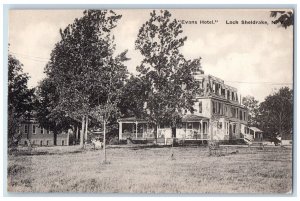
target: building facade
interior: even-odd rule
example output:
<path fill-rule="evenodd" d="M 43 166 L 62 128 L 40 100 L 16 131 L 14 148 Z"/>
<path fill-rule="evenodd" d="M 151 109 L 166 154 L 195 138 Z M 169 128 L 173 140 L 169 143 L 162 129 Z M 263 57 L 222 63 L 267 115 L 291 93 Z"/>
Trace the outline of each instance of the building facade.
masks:
<path fill-rule="evenodd" d="M 19 128 L 19 130 L 22 135 L 22 137 L 20 141 L 19 140 L 19 145 L 27 145 L 30 143 L 31 145 L 42 146 L 54 146 L 54 133 L 48 129 L 47 129 L 40 127 L 38 123 L 35 118 L 31 118 L 22 122 Z M 62 133 L 57 135 L 57 137 L 56 141 L 58 146 L 68 146 L 69 144 L 69 132 L 64 132 Z"/>
<path fill-rule="evenodd" d="M 194 107 L 195 111 L 193 113 L 187 112 L 184 115 L 181 124 L 177 125 L 175 138 L 178 140 L 198 140 L 203 142 L 207 142 L 211 140 L 222 141 L 231 141 L 244 140 L 245 136 L 250 134 L 247 126 L 248 116 L 248 109 L 241 104 L 241 97 L 238 96 L 237 89 L 224 83 L 225 81 L 211 75 L 207 75 L 201 70 L 194 73 L 194 76 L 199 85 L 199 90 L 195 100 Z M 130 118 L 119 119 L 119 139 L 122 140 L 129 138 L 134 139 L 154 139 L 154 127 L 142 119 Z M 157 138 L 164 140 L 166 144 L 172 137 L 172 131 L 170 127 L 162 125 L 157 125 Z"/>

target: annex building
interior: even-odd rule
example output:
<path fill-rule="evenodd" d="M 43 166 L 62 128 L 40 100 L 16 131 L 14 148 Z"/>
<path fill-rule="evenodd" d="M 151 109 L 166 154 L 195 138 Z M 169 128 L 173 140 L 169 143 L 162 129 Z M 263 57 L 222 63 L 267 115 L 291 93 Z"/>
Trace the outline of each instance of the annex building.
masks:
<path fill-rule="evenodd" d="M 19 140 L 19 145 L 26 145 L 47 146 L 53 146 L 54 144 L 54 133 L 48 129 L 47 129 L 40 127 L 35 117 L 34 116 L 32 117 L 27 119 L 22 122 L 19 127 L 19 132 L 22 133 L 22 137 L 20 141 Z M 68 146 L 69 144 L 69 132 L 64 132 L 57 135 L 56 144 L 56 145 L 61 146 Z"/>

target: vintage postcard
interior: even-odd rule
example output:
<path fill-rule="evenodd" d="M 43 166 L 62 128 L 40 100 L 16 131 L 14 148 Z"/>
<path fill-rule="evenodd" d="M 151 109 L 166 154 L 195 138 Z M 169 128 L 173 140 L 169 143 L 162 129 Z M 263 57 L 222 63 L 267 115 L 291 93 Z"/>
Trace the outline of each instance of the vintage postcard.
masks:
<path fill-rule="evenodd" d="M 27 10 L 9 10 L 8 29 L 8 78 L 7 189 L 8 193 L 22 192 L 43 193 L 69 192 L 92 193 L 140 193 L 233 194 L 260 194 L 291 195 L 293 191 L 293 116 L 294 84 L 293 80 L 294 58 L 294 9 L 286 7 L 273 9 L 147 9 Z"/>

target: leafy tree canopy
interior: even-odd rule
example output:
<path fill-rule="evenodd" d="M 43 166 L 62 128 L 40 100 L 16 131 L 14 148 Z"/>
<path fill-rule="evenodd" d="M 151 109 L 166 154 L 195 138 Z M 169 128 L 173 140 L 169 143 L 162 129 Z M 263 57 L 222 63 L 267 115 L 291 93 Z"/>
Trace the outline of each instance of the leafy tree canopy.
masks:
<path fill-rule="evenodd" d="M 271 11 L 271 12 L 270 16 L 274 18 L 276 18 L 277 19 L 273 22 L 276 24 L 278 24 L 286 29 L 288 27 L 294 24 L 294 15 L 293 11 Z"/>
<path fill-rule="evenodd" d="M 171 13 L 165 9 L 158 12 L 154 10 L 154 11 L 150 13 L 150 19 L 143 24 L 138 33 L 138 36 L 135 42 L 135 47 L 142 55 L 144 57 L 141 64 L 137 67 L 138 75 L 142 82 L 147 83 L 145 94 L 146 95 L 144 108 L 146 112 L 146 117 L 149 121 L 157 124 L 160 123 L 165 123 L 174 126 L 177 122 L 181 120 L 181 114 L 186 110 L 194 111 L 193 110 L 194 97 L 196 93 L 198 85 L 195 81 L 192 73 L 200 69 L 200 59 L 190 60 L 186 60 L 180 52 L 180 47 L 182 47 L 187 39 L 187 37 L 182 37 L 182 25 L 176 20 L 171 18 Z"/>
<path fill-rule="evenodd" d="M 271 137 L 279 135 L 285 136 L 283 135 L 288 135 L 292 132 L 293 118 L 293 91 L 287 87 L 279 88 L 279 91 L 273 94 L 266 97 L 265 101 L 261 103 L 259 108 L 260 112 L 260 117 L 261 127 L 265 134 Z"/>
<path fill-rule="evenodd" d="M 20 61 L 10 54 L 9 53 L 8 60 L 8 134 L 9 146 L 15 137 L 16 138 L 21 137 L 21 135 L 18 135 L 18 131 L 17 129 L 20 124 L 30 113 L 33 107 L 34 89 L 28 89 L 27 84 L 29 77 L 26 73 L 23 73 L 23 66 Z"/>
<path fill-rule="evenodd" d="M 75 19 L 74 23 L 70 24 L 65 29 L 60 31 L 61 35 L 61 39 L 56 45 L 52 52 L 50 61 L 45 70 L 49 78 L 53 80 L 57 87 L 59 99 L 59 110 L 65 110 L 71 116 L 77 116 L 86 115 L 90 113 L 94 107 L 105 104 L 110 96 L 115 90 L 111 89 L 113 82 L 113 87 L 118 88 L 122 87 L 127 74 L 126 67 L 121 63 L 128 58 L 126 56 L 127 50 L 114 57 L 115 49 L 114 38 L 111 33 L 112 29 L 115 28 L 117 23 L 121 16 L 112 11 L 102 10 L 86 10 L 83 17 L 79 19 Z"/>
<path fill-rule="evenodd" d="M 254 126 L 258 127 L 259 125 L 258 119 L 259 113 L 259 101 L 257 100 L 252 96 L 245 96 L 247 97 L 243 97 L 242 104 L 246 106 L 249 112 L 248 121 L 248 125 L 250 126 Z"/>

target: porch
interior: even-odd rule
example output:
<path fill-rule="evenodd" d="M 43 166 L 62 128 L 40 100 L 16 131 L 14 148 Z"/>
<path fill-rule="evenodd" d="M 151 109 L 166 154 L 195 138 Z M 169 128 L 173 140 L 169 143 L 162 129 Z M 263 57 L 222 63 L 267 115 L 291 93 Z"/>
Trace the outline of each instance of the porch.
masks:
<path fill-rule="evenodd" d="M 154 132 L 154 125 L 147 122 L 146 120 L 140 119 L 134 117 L 131 117 L 127 118 L 123 118 L 118 120 L 119 126 L 119 140 L 125 140 L 129 138 L 133 140 L 138 140 L 155 139 Z"/>
<path fill-rule="evenodd" d="M 172 137 L 172 128 L 168 125 L 157 125 L 157 142 L 160 143 L 168 144 L 172 143 L 172 139 L 174 138 L 178 141 L 183 140 L 183 141 L 194 140 L 200 140 L 198 141 L 208 140 L 209 123 L 209 119 L 207 118 L 195 115 L 187 115 L 182 118 L 182 123 L 177 126 L 176 131 L 176 135 Z M 150 140 L 150 141 L 155 139 L 154 132 L 154 125 L 149 123 L 145 120 L 133 117 L 118 119 L 119 127 L 119 140 L 125 140 L 129 138 L 133 140 Z"/>
<path fill-rule="evenodd" d="M 249 127 L 250 132 L 250 136 L 251 135 L 253 136 L 253 140 L 256 141 L 262 141 L 263 139 L 263 132 L 259 129 L 255 127 Z"/>

